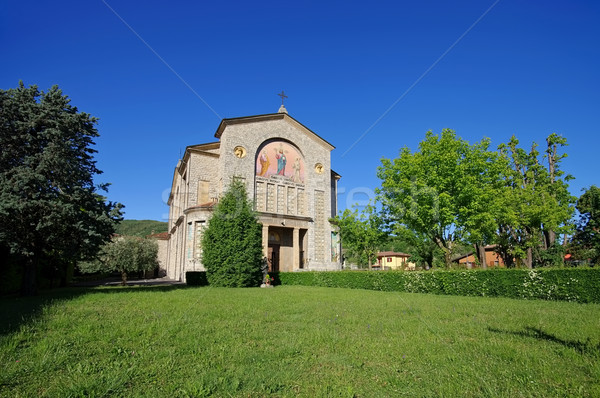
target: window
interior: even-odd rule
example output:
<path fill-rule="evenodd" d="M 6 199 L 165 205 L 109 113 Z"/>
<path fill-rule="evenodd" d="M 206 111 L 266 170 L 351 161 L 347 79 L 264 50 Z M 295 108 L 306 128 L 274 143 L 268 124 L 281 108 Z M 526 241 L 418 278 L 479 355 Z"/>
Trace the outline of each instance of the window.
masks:
<path fill-rule="evenodd" d="M 196 221 L 195 224 L 195 234 L 194 253 L 194 257 L 196 260 L 200 260 L 202 252 L 202 244 L 201 246 L 202 240 L 203 230 L 205 225 L 205 221 L 203 220 L 201 221 Z"/>
<path fill-rule="evenodd" d="M 192 242 L 193 244 L 194 233 L 193 226 L 192 222 L 188 222 L 187 241 L 186 245 L 187 249 L 187 259 L 190 260 L 192 259 L 193 249 Z"/>
<path fill-rule="evenodd" d="M 210 201 L 209 196 L 209 181 L 200 180 L 198 181 L 197 194 L 197 200 L 196 204 L 199 205 L 208 203 Z"/>

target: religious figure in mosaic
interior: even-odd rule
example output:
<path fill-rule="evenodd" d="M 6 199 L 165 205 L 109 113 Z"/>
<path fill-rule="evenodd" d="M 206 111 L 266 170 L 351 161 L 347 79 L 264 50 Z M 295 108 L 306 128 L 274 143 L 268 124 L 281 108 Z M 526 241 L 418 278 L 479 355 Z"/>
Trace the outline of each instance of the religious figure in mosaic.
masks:
<path fill-rule="evenodd" d="M 266 143 L 257 149 L 257 154 L 255 166 L 255 172 L 257 177 L 269 178 L 272 176 L 282 176 L 289 180 L 299 184 L 303 184 L 305 179 L 305 166 L 303 156 L 293 144 L 277 140 Z M 288 157 L 290 160 L 288 163 Z"/>
<path fill-rule="evenodd" d="M 332 231 L 331 234 L 331 261 L 334 262 L 338 262 L 339 260 L 339 250 L 340 246 L 339 242 L 340 242 L 339 238 L 339 234 L 336 232 Z"/>
<path fill-rule="evenodd" d="M 284 153 L 283 147 L 280 147 L 278 151 L 275 156 L 277 160 L 277 173 L 275 174 L 285 176 L 285 168 L 287 161 L 286 157 Z"/>
<path fill-rule="evenodd" d="M 297 157 L 293 165 L 294 173 L 293 181 L 299 183 L 303 182 L 302 181 L 300 175 L 301 168 L 300 159 L 301 158 Z"/>
<path fill-rule="evenodd" d="M 261 154 L 259 158 L 260 163 L 261 167 L 259 174 L 259 176 L 265 176 L 270 164 L 266 149 L 264 149 Z"/>

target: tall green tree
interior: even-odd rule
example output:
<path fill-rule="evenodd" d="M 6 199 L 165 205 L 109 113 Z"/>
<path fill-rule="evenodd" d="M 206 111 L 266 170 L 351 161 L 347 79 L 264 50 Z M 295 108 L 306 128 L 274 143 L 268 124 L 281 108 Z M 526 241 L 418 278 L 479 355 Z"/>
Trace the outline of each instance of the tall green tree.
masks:
<path fill-rule="evenodd" d="M 434 243 L 443 251 L 445 266 L 450 267 L 458 242 L 465 239 L 482 248 L 486 241 L 490 240 L 495 226 L 490 211 L 495 196 L 492 190 L 496 185 L 498 178 L 491 167 L 496 157 L 488 150 L 489 140 L 485 140 L 473 145 L 457 136 L 453 130 L 445 129 L 438 135 L 428 131 L 417 152 L 412 153 L 408 148 L 402 148 L 398 157 L 394 159 L 383 159 L 377 173 L 382 182 L 381 188 L 377 192 L 385 213 L 391 222 L 404 225 L 418 236 L 422 236 Z"/>
<path fill-rule="evenodd" d="M 342 245 L 354 258 L 366 258 L 369 269 L 371 269 L 381 245 L 387 240 L 387 234 L 384 230 L 384 226 L 383 221 L 377 213 L 375 207 L 371 205 L 367 205 L 360 213 L 356 207 L 352 211 L 347 209 L 335 218 L 335 222 L 338 226 L 340 233 Z"/>
<path fill-rule="evenodd" d="M 529 153 L 518 147 L 519 142 L 516 137 L 512 136 L 509 143 L 499 145 L 499 151 L 507 163 L 505 188 L 502 192 L 501 200 L 503 211 L 498 218 L 498 244 L 497 251 L 503 259 L 505 264 L 509 267 L 513 266 L 513 259 L 524 262 L 530 269 L 533 261 L 532 249 L 533 243 L 531 225 L 537 223 L 538 214 L 537 207 L 532 206 L 538 199 L 535 193 L 535 177 L 537 152 L 534 146 Z"/>
<path fill-rule="evenodd" d="M 473 247 L 477 261 L 482 268 L 487 268 L 485 250 L 485 246 L 495 242 L 497 234 L 497 225 L 496 221 L 498 214 L 502 212 L 500 199 L 500 194 L 505 184 L 504 175 L 506 164 L 497 152 L 489 150 L 490 141 L 487 137 L 479 142 L 472 145 L 466 144 L 464 153 L 458 164 L 459 187 L 457 189 L 458 194 L 457 203 L 457 223 L 463 231 L 463 241 Z"/>
<path fill-rule="evenodd" d="M 98 192 L 106 191 L 108 184 L 94 185 L 94 177 L 101 173 L 94 159 L 93 139 L 99 135 L 95 127 L 97 119 L 71 105 L 69 100 L 56 85 L 46 92 L 41 91 L 35 86 L 25 87 L 22 81 L 16 89 L 0 90 L 0 245 L 6 248 L 14 260 L 23 269 L 22 294 L 36 294 L 38 274 L 42 263 L 49 258 L 57 259 L 61 266 L 73 265 L 77 260 L 93 257 L 103 243 L 109 240 L 116 223 L 121 217 L 120 204 L 109 202 Z"/>
<path fill-rule="evenodd" d="M 204 233 L 202 241 L 202 261 L 207 273 L 207 278 L 210 285 L 229 287 L 249 287 L 261 285 L 262 277 L 261 265 L 263 260 L 262 239 L 262 228 L 248 198 L 245 185 L 235 178 L 216 207 Z"/>
<path fill-rule="evenodd" d="M 102 247 L 95 260 L 87 262 L 82 262 L 78 266 L 82 273 L 109 272 L 116 271 L 120 273 L 123 285 L 127 285 L 127 280 L 128 274 L 136 272 L 149 271 L 155 269 L 158 265 L 158 245 L 156 241 L 152 239 L 129 236 L 117 236 Z"/>
<path fill-rule="evenodd" d="M 589 260 L 596 265 L 600 265 L 600 189 L 594 185 L 586 190 L 580 197 L 577 202 L 577 209 L 580 214 L 580 218 L 577 224 L 577 230 L 572 239 L 571 247 L 577 259 L 585 260 Z"/>
<path fill-rule="evenodd" d="M 572 177 L 564 174 L 560 167 L 561 160 L 565 158 L 567 154 L 560 154 L 559 150 L 566 145 L 566 139 L 556 134 L 552 134 L 546 139 L 547 148 L 541 161 L 537 144 L 533 143 L 530 152 L 518 147 L 519 141 L 514 135 L 509 142 L 499 146 L 500 155 L 506 160 L 507 168 L 505 174 L 505 188 L 499 197 L 503 211 L 498 218 L 498 251 L 507 265 L 511 264 L 513 258 L 531 268 L 534 264 L 543 265 L 553 264 L 562 261 L 562 250 L 557 243 L 557 233 L 569 232 L 572 227 L 569 221 L 574 213 L 574 199 L 568 191 L 568 182 Z M 547 166 L 542 162 L 545 158 Z"/>

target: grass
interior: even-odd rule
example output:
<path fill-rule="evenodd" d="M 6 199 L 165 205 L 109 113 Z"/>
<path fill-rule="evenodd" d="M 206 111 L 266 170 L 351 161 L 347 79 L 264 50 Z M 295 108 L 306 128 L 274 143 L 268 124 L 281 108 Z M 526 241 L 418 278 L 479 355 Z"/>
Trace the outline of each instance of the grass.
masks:
<path fill-rule="evenodd" d="M 51 397 L 112 396 L 168 397 L 237 396 L 373 397 L 378 396 L 535 397 L 600 396 L 600 304 L 444 296 L 296 286 L 281 286 L 271 289 L 177 288 L 152 287 L 69 290 L 36 298 L 0 299 L 0 309 L 3 316 L 0 340 L 0 396 L 13 397 L 47 396 Z M 19 313 L 31 314 L 21 320 Z"/>

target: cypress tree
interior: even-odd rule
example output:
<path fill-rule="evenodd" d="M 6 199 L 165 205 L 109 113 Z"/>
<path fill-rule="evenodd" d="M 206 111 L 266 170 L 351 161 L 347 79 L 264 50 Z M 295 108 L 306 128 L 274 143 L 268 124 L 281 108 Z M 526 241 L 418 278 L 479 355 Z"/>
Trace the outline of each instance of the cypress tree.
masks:
<path fill-rule="evenodd" d="M 228 287 L 247 287 L 258 286 L 262 280 L 261 264 L 263 256 L 262 245 L 262 228 L 248 198 L 244 183 L 234 179 L 229 188 L 216 207 L 203 237 L 202 244 L 202 261 L 207 273 L 207 278 L 210 285 Z"/>

